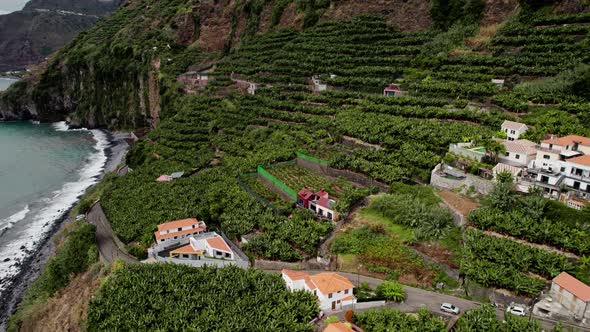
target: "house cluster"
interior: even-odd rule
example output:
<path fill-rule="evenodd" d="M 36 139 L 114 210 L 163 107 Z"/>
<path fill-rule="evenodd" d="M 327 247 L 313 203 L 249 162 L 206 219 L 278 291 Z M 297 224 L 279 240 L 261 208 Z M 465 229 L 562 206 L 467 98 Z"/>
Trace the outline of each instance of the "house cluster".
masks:
<path fill-rule="evenodd" d="M 247 267 L 247 257 L 221 235 L 215 232 L 208 232 L 206 223 L 195 218 L 188 218 L 161 224 L 157 226 L 157 230 L 154 235 L 156 241 L 154 245 L 148 250 L 151 257 L 161 261 L 170 261 L 178 263 L 186 263 L 190 265 L 195 262 L 199 265 L 205 261 L 209 264 L 225 265 L 226 261 L 245 261 Z"/>
<path fill-rule="evenodd" d="M 320 217 L 333 221 L 337 221 L 340 217 L 339 213 L 334 210 L 335 200 L 330 198 L 328 193 L 323 189 L 315 193 L 308 189 L 304 187 L 297 195 L 297 204 L 301 207 L 308 209 Z"/>
<path fill-rule="evenodd" d="M 501 127 L 502 132 L 506 134 L 506 139 L 497 139 L 505 146 L 505 152 L 498 156 L 498 162 L 490 173 L 493 177 L 502 172 L 510 172 L 516 180 L 517 189 L 527 193 L 532 186 L 542 188 L 546 196 L 565 201 L 568 206 L 578 209 L 583 208 L 590 200 L 590 138 L 574 135 L 570 135 L 562 137 L 548 136 L 538 144 L 520 137 L 530 128 L 524 124 L 505 120 Z M 452 144 L 450 150 L 453 152 L 466 157 L 480 161 L 486 155 L 486 151 L 481 147 L 474 147 L 469 143 L 464 144 Z"/>
<path fill-rule="evenodd" d="M 156 182 L 170 182 L 176 179 L 181 178 L 184 174 L 184 172 L 180 171 L 182 172 L 176 172 L 169 174 L 171 175 L 165 174 L 163 174 L 159 176 L 156 180 Z"/>
<path fill-rule="evenodd" d="M 304 272 L 284 269 L 282 272 L 282 277 L 285 282 L 288 289 L 292 291 L 299 290 L 310 292 L 314 294 L 317 298 L 320 309 L 325 312 L 329 311 L 342 310 L 344 306 L 351 305 L 357 302 L 353 294 L 353 284 L 346 278 L 335 273 L 321 273 L 310 275 Z"/>
<path fill-rule="evenodd" d="M 536 315 L 544 316 L 559 320 L 565 318 L 569 318 L 586 323 L 590 317 L 590 287 L 566 272 L 563 272 L 553 279 L 550 291 L 540 301 L 535 304 L 533 311 Z"/>

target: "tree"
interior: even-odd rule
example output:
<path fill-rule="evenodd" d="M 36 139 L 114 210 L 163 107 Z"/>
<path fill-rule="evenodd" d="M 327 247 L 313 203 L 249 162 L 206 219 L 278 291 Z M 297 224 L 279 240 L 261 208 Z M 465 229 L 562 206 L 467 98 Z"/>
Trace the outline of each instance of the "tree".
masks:
<path fill-rule="evenodd" d="M 389 301 L 400 302 L 405 300 L 406 295 L 403 286 L 397 282 L 391 281 L 385 281 L 378 285 L 376 289 L 377 295 L 384 298 Z"/>
<path fill-rule="evenodd" d="M 506 150 L 505 146 L 501 143 L 497 141 L 490 139 L 486 139 L 481 142 L 481 144 L 485 149 L 487 154 L 493 162 L 497 162 L 498 160 L 498 156 L 501 154 L 505 154 Z"/>

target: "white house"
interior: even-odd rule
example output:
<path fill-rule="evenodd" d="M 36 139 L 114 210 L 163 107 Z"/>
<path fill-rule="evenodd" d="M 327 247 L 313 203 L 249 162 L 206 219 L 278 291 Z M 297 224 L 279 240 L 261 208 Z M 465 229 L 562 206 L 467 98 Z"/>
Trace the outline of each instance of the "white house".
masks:
<path fill-rule="evenodd" d="M 317 76 L 312 76 L 312 78 L 313 90 L 316 92 L 320 92 L 325 91 L 328 89 L 328 85 L 316 75 Z"/>
<path fill-rule="evenodd" d="M 344 306 L 356 303 L 356 299 L 353 294 L 353 284 L 346 278 L 334 273 L 322 273 L 311 275 L 304 272 L 282 269 L 282 276 L 288 289 L 292 291 L 297 290 L 301 290 L 311 292 L 317 297 L 320 309 L 324 311 L 339 310 Z"/>
<path fill-rule="evenodd" d="M 512 121 L 505 120 L 501 125 L 501 129 L 505 134 L 506 132 L 507 140 L 511 141 L 518 140 L 520 136 L 521 135 L 525 133 L 528 129 L 529 128 L 525 124 Z"/>
<path fill-rule="evenodd" d="M 590 199 L 590 154 L 568 159 L 566 163 L 567 169 L 564 182 L 567 187 L 577 192 L 579 196 L 586 199 Z"/>
<path fill-rule="evenodd" d="M 553 299 L 575 315 L 580 318 L 590 318 L 590 287 L 572 276 L 566 272 L 563 272 L 553 279 L 550 292 Z"/>
<path fill-rule="evenodd" d="M 234 260 L 234 253 L 230 247 L 221 236 L 214 232 L 207 233 L 204 233 L 196 236 L 190 237 L 189 244 L 170 251 L 170 257 L 181 259 L 190 259 L 194 260 L 203 257 L 222 259 L 229 260 Z"/>
<path fill-rule="evenodd" d="M 157 226 L 158 230 L 154 233 L 157 245 L 170 245 L 186 241 L 191 236 L 203 233 L 206 231 L 207 227 L 205 223 L 194 218 L 189 218 L 187 219 L 178 220 L 161 224 Z"/>
<path fill-rule="evenodd" d="M 499 156 L 500 161 L 506 164 L 518 167 L 526 167 L 530 162 L 536 158 L 537 151 L 535 143 L 525 139 L 518 139 L 516 140 L 507 140 L 502 142 L 506 149 L 506 153 Z"/>

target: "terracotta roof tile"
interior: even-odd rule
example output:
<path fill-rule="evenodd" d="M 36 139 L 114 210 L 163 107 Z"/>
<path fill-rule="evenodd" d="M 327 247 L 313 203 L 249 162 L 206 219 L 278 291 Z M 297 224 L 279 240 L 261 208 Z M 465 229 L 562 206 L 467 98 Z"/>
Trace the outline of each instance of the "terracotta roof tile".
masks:
<path fill-rule="evenodd" d="M 314 290 L 312 289 L 316 289 L 316 287 L 311 280 L 309 274 L 305 273 L 307 272 L 288 270 L 289 269 L 284 269 L 283 268 L 282 273 L 288 276 L 291 280 L 295 281 L 296 280 L 304 280 L 309 289 Z"/>
<path fill-rule="evenodd" d="M 578 143 L 582 145 L 589 146 L 590 146 L 590 138 L 585 137 L 577 135 L 567 135 L 569 136 L 559 137 L 555 137 L 548 139 L 544 140 L 543 143 L 556 145 L 561 146 L 573 145 L 574 143 Z"/>
<path fill-rule="evenodd" d="M 189 244 L 184 246 L 183 246 L 173 250 L 171 250 L 171 253 L 188 254 L 197 254 L 202 255 L 202 251 L 200 250 L 194 250 L 192 246 Z"/>
<path fill-rule="evenodd" d="M 232 253 L 231 249 L 223 239 L 222 237 L 218 236 L 206 239 L 207 243 L 213 248 L 222 251 Z"/>
<path fill-rule="evenodd" d="M 504 141 L 503 143 L 505 147 L 507 152 L 516 153 L 522 155 L 531 155 L 536 154 L 537 150 L 535 146 L 536 144 L 528 140 L 524 139 L 520 139 L 515 141 Z"/>
<path fill-rule="evenodd" d="M 354 287 L 352 283 L 346 278 L 339 275 L 335 273 L 321 273 L 314 275 L 310 276 L 312 282 L 323 294 L 327 294 L 345 290 L 350 289 Z"/>
<path fill-rule="evenodd" d="M 569 159 L 566 161 L 582 165 L 589 166 L 590 166 L 590 155 L 584 155 L 582 156 L 581 156 Z"/>
<path fill-rule="evenodd" d="M 566 272 L 563 272 L 553 279 L 553 283 L 555 283 L 583 301 L 586 302 L 590 301 L 590 287 L 572 276 Z"/>
<path fill-rule="evenodd" d="M 192 224 L 198 225 L 199 221 L 195 218 L 186 218 L 188 219 L 183 219 L 164 223 L 158 225 L 158 231 L 163 231 L 175 229 L 187 226 L 194 225 Z"/>
<path fill-rule="evenodd" d="M 160 234 L 159 231 L 154 232 L 155 238 L 158 240 L 171 238 L 175 236 L 180 236 L 190 234 L 196 234 L 199 232 L 204 231 L 207 229 L 202 227 L 198 227 L 194 229 L 189 229 L 178 232 L 179 231 L 168 233 L 170 234 Z"/>
<path fill-rule="evenodd" d="M 171 238 L 171 237 L 184 235 L 196 233 L 206 230 L 206 226 L 204 222 L 200 222 L 195 218 L 187 218 L 189 219 L 184 219 L 165 223 L 158 225 L 158 230 L 154 234 L 157 240 Z M 187 226 L 191 226 L 195 224 L 195 228 L 193 228 L 181 231 L 177 231 L 178 228 L 182 228 Z M 160 234 L 161 231 L 166 231 L 168 230 L 172 231 L 167 234 Z"/>
<path fill-rule="evenodd" d="M 349 326 L 345 323 L 341 322 L 336 322 L 328 325 L 327 326 L 324 330 L 323 332 L 353 332 L 354 330 Z"/>

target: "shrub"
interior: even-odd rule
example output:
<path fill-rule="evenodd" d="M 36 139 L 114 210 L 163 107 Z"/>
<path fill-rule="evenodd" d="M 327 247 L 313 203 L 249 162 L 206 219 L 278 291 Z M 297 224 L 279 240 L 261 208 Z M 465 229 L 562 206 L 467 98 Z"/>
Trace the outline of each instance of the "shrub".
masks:
<path fill-rule="evenodd" d="M 389 301 L 400 302 L 404 301 L 406 296 L 403 285 L 393 281 L 385 281 L 378 285 L 376 289 L 377 295 L 384 298 Z"/>

